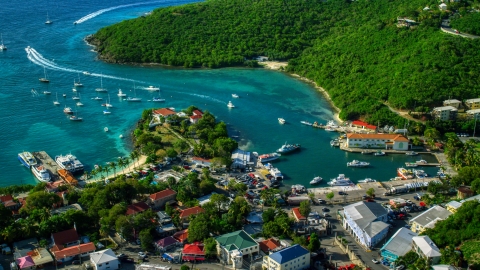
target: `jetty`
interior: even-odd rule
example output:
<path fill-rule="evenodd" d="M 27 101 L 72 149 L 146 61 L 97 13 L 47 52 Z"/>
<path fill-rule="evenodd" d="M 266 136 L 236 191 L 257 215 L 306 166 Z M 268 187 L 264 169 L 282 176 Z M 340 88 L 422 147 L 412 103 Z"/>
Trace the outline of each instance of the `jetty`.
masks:
<path fill-rule="evenodd" d="M 58 173 L 59 166 L 57 164 L 45 151 L 39 151 L 37 152 L 32 152 L 33 156 L 37 159 L 39 165 L 43 165 L 46 170 L 48 171 L 51 176 L 51 181 L 56 182 L 54 181 L 60 180 Z"/>

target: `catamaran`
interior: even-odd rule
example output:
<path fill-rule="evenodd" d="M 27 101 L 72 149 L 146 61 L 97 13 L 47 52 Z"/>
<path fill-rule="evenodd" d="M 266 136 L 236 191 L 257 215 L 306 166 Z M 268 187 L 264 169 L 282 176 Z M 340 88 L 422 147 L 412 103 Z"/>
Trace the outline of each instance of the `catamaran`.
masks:
<path fill-rule="evenodd" d="M 77 83 L 75 80 L 74 78 L 74 87 L 83 87 L 83 84 L 81 83 L 79 73 L 78 75 L 78 79 L 79 79 Z M 76 90 L 77 89 L 73 90 L 76 91 Z"/>

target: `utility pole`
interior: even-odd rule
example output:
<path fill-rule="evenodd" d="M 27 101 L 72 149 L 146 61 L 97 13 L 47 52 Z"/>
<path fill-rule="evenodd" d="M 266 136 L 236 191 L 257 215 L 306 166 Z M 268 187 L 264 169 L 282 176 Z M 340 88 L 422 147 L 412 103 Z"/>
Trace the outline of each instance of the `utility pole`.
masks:
<path fill-rule="evenodd" d="M 477 120 L 478 114 L 474 114 L 475 121 L 474 124 L 475 122 L 474 127 L 473 136 L 471 137 L 475 137 L 476 126 L 476 122 Z"/>

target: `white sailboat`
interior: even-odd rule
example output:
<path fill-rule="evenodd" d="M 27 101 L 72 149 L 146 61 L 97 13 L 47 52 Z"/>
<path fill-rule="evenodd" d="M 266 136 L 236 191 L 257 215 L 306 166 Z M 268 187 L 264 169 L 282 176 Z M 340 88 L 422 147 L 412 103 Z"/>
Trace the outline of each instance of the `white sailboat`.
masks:
<path fill-rule="evenodd" d="M 98 92 L 107 92 L 107 89 L 103 88 L 103 76 L 104 75 L 100 76 L 101 80 L 101 86 L 100 88 L 96 88 L 95 91 Z"/>
<path fill-rule="evenodd" d="M 77 108 L 79 106 L 83 106 L 83 102 L 82 104 L 79 100 L 76 104 Z M 82 98 L 80 96 L 82 95 L 79 95 L 79 98 Z"/>
<path fill-rule="evenodd" d="M 107 103 L 104 105 L 108 108 L 106 109 L 113 107 L 113 106 L 110 102 L 110 97 L 108 94 L 108 103 Z"/>
<path fill-rule="evenodd" d="M 165 102 L 165 99 L 161 98 L 161 93 L 159 90 L 159 96 L 157 97 L 153 97 L 152 101 L 155 102 Z"/>
<path fill-rule="evenodd" d="M 83 87 L 83 84 L 81 83 L 79 73 L 78 75 L 78 79 L 79 79 L 77 83 L 75 80 L 74 78 L 74 87 Z M 76 90 L 77 89 L 73 90 L 76 91 Z"/>
<path fill-rule="evenodd" d="M 117 95 L 119 97 L 126 97 L 126 94 L 121 91 L 123 90 L 119 89 L 119 91 Z"/>
<path fill-rule="evenodd" d="M 77 95 L 72 97 L 73 100 L 79 100 L 80 98 L 78 96 L 78 91 L 77 93 L 76 91 Z"/>
<path fill-rule="evenodd" d="M 83 121 L 83 118 L 82 117 L 78 117 L 77 113 L 78 107 L 77 110 L 73 113 L 75 114 L 69 117 L 70 121 Z"/>
<path fill-rule="evenodd" d="M 129 97 L 128 96 L 127 101 L 132 102 L 139 102 L 143 99 L 139 98 L 136 97 L 135 83 L 134 86 L 134 93 L 135 97 L 131 98 L 133 97 Z"/>
<path fill-rule="evenodd" d="M 46 74 L 46 69 L 44 65 L 44 76 L 43 78 L 39 78 L 39 80 L 40 82 L 49 83 L 49 81 Z"/>
<path fill-rule="evenodd" d="M 45 23 L 46 24 L 52 24 L 52 22 L 49 18 L 48 11 L 47 13 L 47 19 Z"/>
<path fill-rule="evenodd" d="M 144 88 L 147 90 L 154 91 L 158 91 L 161 89 L 158 87 L 151 86 Z"/>
<path fill-rule="evenodd" d="M 60 102 L 58 100 L 58 93 L 56 93 L 56 101 L 53 102 L 54 105 L 60 105 Z"/>
<path fill-rule="evenodd" d="M 4 35 L 0 34 L 0 51 L 7 50 L 7 47 L 4 45 L 3 40 L 3 36 Z"/>

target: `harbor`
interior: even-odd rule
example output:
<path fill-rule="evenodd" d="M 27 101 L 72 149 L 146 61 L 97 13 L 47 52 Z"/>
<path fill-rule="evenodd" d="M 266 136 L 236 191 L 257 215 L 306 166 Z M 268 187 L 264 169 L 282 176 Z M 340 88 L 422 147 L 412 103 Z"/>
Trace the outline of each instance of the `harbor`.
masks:
<path fill-rule="evenodd" d="M 37 152 L 32 152 L 33 156 L 36 158 L 39 165 L 43 165 L 50 175 L 51 177 L 51 181 L 55 181 L 60 180 L 59 173 L 58 175 L 58 170 L 60 169 L 56 162 L 44 151 L 39 151 Z"/>

